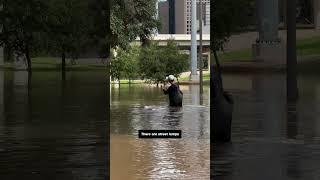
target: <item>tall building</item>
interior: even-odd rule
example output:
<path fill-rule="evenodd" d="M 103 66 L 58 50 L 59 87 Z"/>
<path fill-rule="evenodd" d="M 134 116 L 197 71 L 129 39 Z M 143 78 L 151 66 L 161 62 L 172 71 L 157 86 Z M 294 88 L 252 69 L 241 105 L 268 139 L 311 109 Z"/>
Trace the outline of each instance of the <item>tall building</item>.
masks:
<path fill-rule="evenodd" d="M 160 26 L 159 33 L 162 34 L 169 34 L 169 5 L 168 1 L 161 1 L 159 2 L 158 3 L 158 17 L 161 23 L 161 28 Z"/>
<path fill-rule="evenodd" d="M 203 33 L 206 34 L 210 34 L 210 0 L 202 0 L 203 6 L 203 20 L 202 25 Z M 185 4 L 185 20 L 186 24 L 185 31 L 186 29 L 186 34 L 190 34 L 191 32 L 191 1 L 193 0 L 184 0 Z M 199 0 L 197 0 L 197 22 L 199 28 Z"/>
<path fill-rule="evenodd" d="M 159 32 L 161 34 L 191 34 L 191 0 L 168 0 L 166 1 L 159 1 L 158 6 L 158 10 L 159 18 L 161 22 L 162 25 Z M 210 0 L 202 0 L 203 4 L 203 33 L 205 34 L 209 34 L 210 32 Z M 197 18 L 199 21 L 199 15 L 198 13 Z M 199 5 L 198 3 L 197 10 L 199 9 Z M 196 1 L 199 2 L 199 0 Z"/>

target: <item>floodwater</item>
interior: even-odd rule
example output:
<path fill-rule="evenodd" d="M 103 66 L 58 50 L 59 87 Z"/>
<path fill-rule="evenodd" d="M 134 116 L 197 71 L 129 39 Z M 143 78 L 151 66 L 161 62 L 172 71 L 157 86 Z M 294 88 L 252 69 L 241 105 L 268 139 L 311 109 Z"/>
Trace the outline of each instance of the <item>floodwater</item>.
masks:
<path fill-rule="evenodd" d="M 225 84 L 225 89 L 231 92 L 235 101 L 232 132 L 232 143 L 222 144 L 212 144 L 213 156 L 213 171 L 214 179 L 239 180 L 255 179 L 270 180 L 312 179 L 316 180 L 320 179 L 320 86 L 320 82 L 317 74 L 301 74 L 298 78 L 300 97 L 298 103 L 287 103 L 286 96 L 286 74 L 276 73 L 272 74 L 225 74 L 224 78 Z M 208 100 L 209 96 L 207 87 L 200 106 L 197 86 L 182 86 L 185 93 L 184 107 L 180 110 L 171 109 L 167 107 L 166 98 L 157 87 L 131 86 L 112 87 L 111 107 L 111 180 L 132 179 L 209 179 L 209 152 L 210 148 L 208 136 L 209 124 Z M 138 129 L 182 129 L 182 139 L 177 140 L 157 139 L 138 139 L 137 134 Z"/>
<path fill-rule="evenodd" d="M 209 86 L 204 87 L 204 95 L 200 99 L 198 86 L 179 86 L 184 93 L 184 106 L 181 108 L 169 108 L 167 98 L 159 87 L 140 85 L 121 85 L 120 88 L 114 85 L 111 90 L 111 122 L 110 126 L 111 138 L 110 148 L 111 180 L 146 180 L 179 179 L 192 180 L 196 179 L 200 180 L 205 179 L 209 179 L 210 167 L 210 146 L 209 101 Z M 147 130 L 182 130 L 182 139 L 138 139 L 138 130 Z"/>
<path fill-rule="evenodd" d="M 320 179 L 320 87 L 319 74 L 300 74 L 298 78 L 300 97 L 297 103 L 286 103 L 286 78 L 285 74 L 224 74 L 225 88 L 233 94 L 235 101 L 232 132 L 232 143 L 210 145 L 209 118 L 209 87 L 205 87 L 204 95 L 200 99 L 198 86 L 181 86 L 184 93 L 184 106 L 180 109 L 169 108 L 167 100 L 159 88 L 153 86 L 131 85 L 111 86 L 110 156 L 111 180 L 119 180 L 198 179 L 209 179 L 210 148 L 213 150 L 213 172 L 215 179 L 238 180 L 257 179 L 302 180 L 306 179 L 315 180 Z M 30 179 L 37 180 L 103 179 L 107 176 L 108 132 L 108 123 L 106 115 L 106 95 L 105 74 L 101 72 L 67 72 L 64 81 L 60 72 L 34 72 L 30 78 L 25 71 L 0 71 L 0 180 Z M 137 131 L 141 129 L 182 129 L 182 139 L 138 139 Z"/>
<path fill-rule="evenodd" d="M 92 72 L 67 72 L 64 81 L 60 72 L 33 72 L 30 78 L 27 72 L 21 71 L 0 71 L 0 180 L 20 180 L 24 179 L 41 180 L 70 180 L 74 179 L 81 180 L 89 180 L 106 179 L 107 173 L 107 155 L 108 151 L 107 142 L 106 94 L 105 77 L 104 73 L 100 72 L 96 73 Z"/>
<path fill-rule="evenodd" d="M 213 169 L 214 179 L 237 180 L 257 179 L 262 180 L 320 180 L 320 83 L 319 74 L 309 74 L 300 74 L 298 78 L 298 86 L 300 95 L 298 102 L 294 103 L 287 102 L 286 97 L 286 76 L 283 74 L 237 75 L 226 75 L 224 79 L 226 88 L 231 91 L 235 99 L 234 115 L 233 122 L 232 133 L 233 142 L 226 144 L 213 144 Z"/>

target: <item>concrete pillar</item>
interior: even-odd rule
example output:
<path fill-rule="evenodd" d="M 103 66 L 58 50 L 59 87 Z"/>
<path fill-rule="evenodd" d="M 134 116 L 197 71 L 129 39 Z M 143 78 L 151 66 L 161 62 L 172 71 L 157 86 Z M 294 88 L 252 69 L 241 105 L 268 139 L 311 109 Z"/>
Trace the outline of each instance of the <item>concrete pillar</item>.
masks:
<path fill-rule="evenodd" d="M 197 81 L 199 80 L 199 76 L 197 72 L 197 18 L 196 20 L 197 12 L 196 0 L 192 0 L 191 9 L 191 80 L 193 81 Z"/>
<path fill-rule="evenodd" d="M 315 28 L 319 30 L 320 30 L 320 0 L 314 0 L 314 20 Z"/>
<path fill-rule="evenodd" d="M 285 64 L 285 47 L 282 43 L 278 35 L 279 21 L 279 4 L 278 0 L 256 0 L 257 4 L 257 14 L 258 20 L 257 25 L 258 25 L 257 29 L 259 36 L 256 42 L 253 46 L 253 59 L 262 61 L 271 62 L 277 62 L 281 64 Z"/>

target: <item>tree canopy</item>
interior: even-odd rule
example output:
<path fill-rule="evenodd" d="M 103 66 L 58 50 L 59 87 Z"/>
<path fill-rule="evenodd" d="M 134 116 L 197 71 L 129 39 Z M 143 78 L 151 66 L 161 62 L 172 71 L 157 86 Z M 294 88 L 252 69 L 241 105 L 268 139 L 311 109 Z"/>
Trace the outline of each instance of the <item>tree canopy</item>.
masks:
<path fill-rule="evenodd" d="M 47 19 L 47 15 L 48 5 L 46 1 L 40 0 L 30 0 L 26 1 L 22 0 L 1 0 L 0 3 L 2 5 L 2 9 L 0 12 L 0 20 L 2 23 L 3 29 L 0 35 L 0 45 L 4 44 L 9 48 L 19 53 L 23 53 L 26 57 L 28 64 L 29 71 L 31 68 L 30 51 L 38 47 L 36 39 L 40 32 L 47 28 L 45 23 Z"/>
<path fill-rule="evenodd" d="M 213 0 L 210 7 L 212 13 L 210 21 L 211 33 L 211 44 L 212 50 L 216 51 L 223 50 L 224 44 L 228 41 L 230 36 L 234 33 L 244 31 L 252 22 L 247 18 L 254 12 L 255 4 L 255 0 Z"/>
<path fill-rule="evenodd" d="M 149 38 L 156 28 L 158 28 L 160 24 L 158 20 L 155 18 L 156 14 L 156 0 L 113 0 L 111 6 L 112 7 L 111 12 L 111 17 L 110 26 L 112 33 L 112 42 L 111 46 L 113 47 L 118 46 L 124 49 L 128 48 L 129 43 L 136 39 L 139 36 L 143 44 L 147 43 Z"/>
<path fill-rule="evenodd" d="M 189 60 L 188 55 L 181 53 L 177 44 L 173 41 L 169 41 L 166 47 L 159 47 L 157 43 L 153 42 L 147 47 L 142 48 L 140 55 L 140 59 L 139 64 L 140 69 L 142 78 L 143 78 L 157 84 L 163 81 L 165 77 L 170 74 L 174 75 L 178 78 L 179 74 L 189 69 Z"/>
<path fill-rule="evenodd" d="M 3 6 L 3 10 L 0 11 L 0 19 L 3 25 L 3 30 L 0 35 L 0 44 L 4 44 L 9 48 L 18 53 L 25 55 L 28 60 L 28 66 L 31 70 L 31 57 L 36 55 L 41 52 L 42 55 L 55 56 L 61 56 L 63 67 L 66 58 L 78 58 L 79 53 L 91 48 L 98 52 L 100 57 L 107 57 L 109 53 L 108 47 L 120 47 L 125 50 L 128 49 L 130 43 L 139 36 L 143 44 L 147 44 L 154 30 L 159 27 L 159 23 L 156 19 L 156 0 L 114 0 L 110 2 L 105 0 L 30 0 L 26 1 L 22 0 L 0 0 L 0 2 Z"/>

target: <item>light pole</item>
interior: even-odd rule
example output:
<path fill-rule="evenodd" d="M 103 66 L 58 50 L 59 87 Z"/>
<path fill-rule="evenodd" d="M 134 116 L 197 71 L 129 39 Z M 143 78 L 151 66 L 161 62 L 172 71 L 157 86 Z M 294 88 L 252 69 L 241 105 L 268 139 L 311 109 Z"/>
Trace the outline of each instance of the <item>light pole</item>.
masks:
<path fill-rule="evenodd" d="M 202 23 L 203 13 L 203 9 L 202 0 L 200 0 L 199 3 L 199 29 L 200 39 L 199 56 L 199 67 L 200 75 L 199 79 L 200 83 L 200 95 L 204 94 L 203 93 L 203 68 L 202 51 L 203 51 L 202 46 Z"/>
<path fill-rule="evenodd" d="M 197 11 L 196 4 L 196 0 L 190 0 L 192 1 L 191 4 L 191 79 L 192 81 L 196 81 L 198 80 L 197 71 L 197 36 L 197 30 L 196 15 Z"/>

